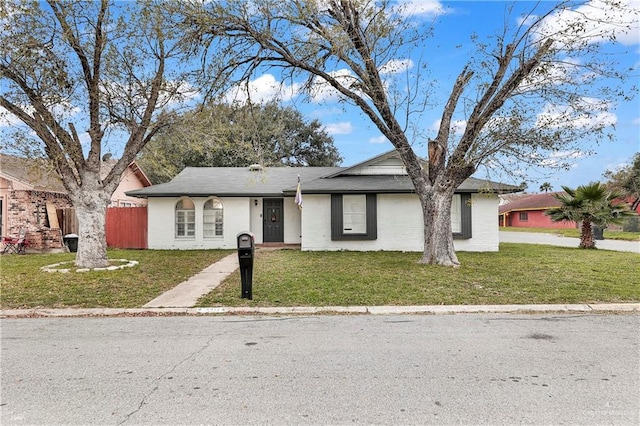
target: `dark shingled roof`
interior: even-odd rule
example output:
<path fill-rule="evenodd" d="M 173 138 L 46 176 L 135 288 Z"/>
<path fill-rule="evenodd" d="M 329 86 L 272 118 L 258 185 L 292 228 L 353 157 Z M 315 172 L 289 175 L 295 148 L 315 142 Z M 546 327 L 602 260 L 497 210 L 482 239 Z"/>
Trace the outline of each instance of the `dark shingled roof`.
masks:
<path fill-rule="evenodd" d="M 187 167 L 170 182 L 127 192 L 127 195 L 139 197 L 160 197 L 189 195 L 194 196 L 282 196 L 285 189 L 291 188 L 295 191 L 299 175 L 302 187 L 309 182 L 340 169 L 339 167 L 266 167 L 258 171 L 253 171 L 246 167 Z"/>
<path fill-rule="evenodd" d="M 246 167 L 187 167 L 170 182 L 127 192 L 127 195 L 139 197 L 176 197 L 185 195 L 196 196 L 257 196 L 262 197 L 291 196 L 295 194 L 298 176 L 300 176 L 301 189 L 304 194 L 346 193 L 350 192 L 365 193 L 410 193 L 415 191 L 408 176 L 376 175 L 339 175 L 340 171 L 348 169 L 341 167 L 266 167 L 258 171 L 253 171 Z M 458 188 L 458 192 L 512 192 L 518 190 L 518 187 L 473 178 L 469 178 Z M 335 176 L 329 178 L 324 176 Z"/>
<path fill-rule="evenodd" d="M 411 193 L 415 192 L 414 187 L 408 175 L 345 175 L 328 178 L 324 178 L 315 180 L 301 187 L 303 193 L 347 193 L 351 192 L 364 193 Z M 455 192 L 495 192 L 512 191 L 515 187 L 490 181 L 473 178 L 467 178 Z M 295 192 L 295 187 L 284 192 L 286 193 Z"/>

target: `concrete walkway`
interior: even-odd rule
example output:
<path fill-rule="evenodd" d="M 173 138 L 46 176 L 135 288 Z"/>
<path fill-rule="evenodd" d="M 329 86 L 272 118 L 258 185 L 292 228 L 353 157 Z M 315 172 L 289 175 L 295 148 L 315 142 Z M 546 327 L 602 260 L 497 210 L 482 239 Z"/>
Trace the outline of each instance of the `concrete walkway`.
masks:
<path fill-rule="evenodd" d="M 239 267 L 237 253 L 233 253 L 206 268 L 199 273 L 159 296 L 143 306 L 143 308 L 175 308 L 190 307 L 194 306 L 199 298 L 208 293 L 219 285 L 222 281 Z"/>

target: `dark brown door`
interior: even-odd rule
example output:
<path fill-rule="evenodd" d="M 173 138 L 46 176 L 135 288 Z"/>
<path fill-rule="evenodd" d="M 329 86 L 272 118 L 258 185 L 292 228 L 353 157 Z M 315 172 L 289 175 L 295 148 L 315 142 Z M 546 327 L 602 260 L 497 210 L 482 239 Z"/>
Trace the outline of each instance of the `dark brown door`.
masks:
<path fill-rule="evenodd" d="M 284 242 L 283 235 L 284 235 L 283 228 L 283 199 L 263 199 L 263 242 Z"/>

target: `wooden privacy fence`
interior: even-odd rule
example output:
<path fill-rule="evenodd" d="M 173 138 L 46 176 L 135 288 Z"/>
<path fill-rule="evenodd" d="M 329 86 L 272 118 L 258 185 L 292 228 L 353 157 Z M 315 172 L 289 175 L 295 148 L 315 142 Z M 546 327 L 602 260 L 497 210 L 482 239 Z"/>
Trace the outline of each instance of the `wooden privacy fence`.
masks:
<path fill-rule="evenodd" d="M 78 234 L 78 223 L 74 208 L 67 208 L 63 209 L 56 209 L 57 222 L 58 226 L 55 226 L 50 217 L 50 227 L 53 228 L 59 227 L 63 236 L 69 234 Z"/>
<path fill-rule="evenodd" d="M 147 207 L 111 207 L 107 209 L 106 220 L 106 232 L 107 246 L 110 247 L 128 249 L 147 249 Z M 78 234 L 78 224 L 75 209 L 71 208 L 57 210 L 57 217 L 62 235 L 73 234 Z"/>
<path fill-rule="evenodd" d="M 106 222 L 106 237 L 108 247 L 132 249 L 147 249 L 147 207 L 113 207 L 107 209 Z"/>

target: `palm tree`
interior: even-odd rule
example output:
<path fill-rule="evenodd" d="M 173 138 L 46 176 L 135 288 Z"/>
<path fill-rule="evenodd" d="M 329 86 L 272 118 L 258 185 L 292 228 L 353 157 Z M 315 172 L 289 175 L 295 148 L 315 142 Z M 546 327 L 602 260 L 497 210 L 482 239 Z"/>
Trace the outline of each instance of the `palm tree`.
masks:
<path fill-rule="evenodd" d="M 609 224 L 624 222 L 625 218 L 637 214 L 630 210 L 628 203 L 618 202 L 622 195 L 619 191 L 609 191 L 606 186 L 597 182 L 586 185 L 579 186 L 574 190 L 563 185 L 564 193 L 554 194 L 554 197 L 560 201 L 561 206 L 549 209 L 545 212 L 554 222 L 565 221 L 581 222 L 580 248 L 595 249 L 595 244 L 592 226 L 594 225 L 605 229 Z"/>
<path fill-rule="evenodd" d="M 540 191 L 543 192 L 543 191 L 546 193 L 552 189 L 552 187 L 550 183 L 548 182 L 544 182 L 540 187 Z"/>

